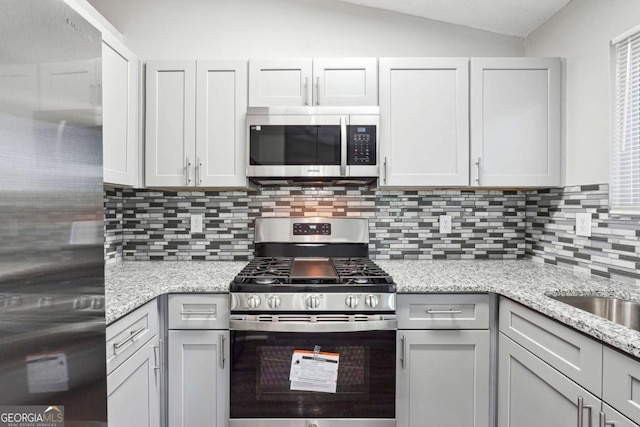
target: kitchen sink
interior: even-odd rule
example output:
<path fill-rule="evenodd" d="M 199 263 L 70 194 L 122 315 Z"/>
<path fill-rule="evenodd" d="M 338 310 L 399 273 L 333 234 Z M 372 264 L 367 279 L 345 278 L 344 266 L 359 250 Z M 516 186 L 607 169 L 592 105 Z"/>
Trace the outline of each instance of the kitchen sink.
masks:
<path fill-rule="evenodd" d="M 575 307 L 640 332 L 640 302 L 625 300 L 612 297 L 582 296 L 555 296 L 551 298 Z"/>

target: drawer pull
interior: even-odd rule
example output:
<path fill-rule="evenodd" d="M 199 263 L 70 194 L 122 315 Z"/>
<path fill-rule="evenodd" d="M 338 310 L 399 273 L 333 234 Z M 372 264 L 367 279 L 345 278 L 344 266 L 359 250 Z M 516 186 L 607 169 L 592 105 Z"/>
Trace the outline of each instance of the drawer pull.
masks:
<path fill-rule="evenodd" d="M 185 311 L 181 311 L 181 315 L 215 315 L 217 311 L 213 310 L 196 310 L 190 311 L 192 310 L 187 310 Z"/>
<path fill-rule="evenodd" d="M 462 312 L 462 310 L 452 310 L 454 309 L 446 310 L 435 310 L 429 309 L 425 311 L 429 314 L 461 314 Z"/>
<path fill-rule="evenodd" d="M 599 427 L 602 427 L 611 426 L 615 427 L 615 422 L 611 421 L 606 421 L 606 416 L 604 412 L 600 412 L 599 417 Z"/>
<path fill-rule="evenodd" d="M 141 327 L 141 328 L 135 331 L 130 331 L 130 336 L 120 343 L 117 343 L 113 344 L 114 352 L 115 354 L 121 348 L 134 340 L 142 333 L 146 330 L 146 327 Z"/>
<path fill-rule="evenodd" d="M 583 419 L 584 415 L 584 409 L 588 409 L 589 413 L 588 422 L 588 427 L 592 427 L 591 416 L 592 405 L 584 405 L 584 401 L 582 396 L 581 398 L 581 396 L 577 398 L 577 427 L 584 427 Z"/>

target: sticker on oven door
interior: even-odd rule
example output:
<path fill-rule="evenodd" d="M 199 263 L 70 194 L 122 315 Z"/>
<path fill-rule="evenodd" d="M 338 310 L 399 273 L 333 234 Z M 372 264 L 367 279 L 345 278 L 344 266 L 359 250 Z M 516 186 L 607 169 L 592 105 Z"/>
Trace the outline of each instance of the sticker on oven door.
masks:
<path fill-rule="evenodd" d="M 318 352 L 303 350 L 294 350 L 292 358 L 290 374 L 291 390 L 302 391 L 310 391 L 330 393 L 336 393 L 339 359 L 339 353 Z"/>

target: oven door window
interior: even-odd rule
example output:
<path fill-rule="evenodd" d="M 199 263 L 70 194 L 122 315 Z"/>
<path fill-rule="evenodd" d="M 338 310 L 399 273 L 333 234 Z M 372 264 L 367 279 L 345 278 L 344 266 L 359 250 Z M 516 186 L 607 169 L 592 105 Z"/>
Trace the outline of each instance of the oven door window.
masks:
<path fill-rule="evenodd" d="M 231 394 L 231 418 L 395 418 L 395 405 L 396 331 L 379 331 L 336 333 L 293 333 L 232 331 Z M 323 352 L 331 352 L 340 354 L 336 393 L 328 393 L 291 390 L 289 378 L 293 350 L 313 350 L 317 344 Z"/>
<path fill-rule="evenodd" d="M 304 165 L 340 165 L 340 126 L 326 125 L 320 126 L 269 125 L 265 126 L 250 126 L 250 165 L 257 165 L 274 166 L 285 165 L 297 166 Z"/>

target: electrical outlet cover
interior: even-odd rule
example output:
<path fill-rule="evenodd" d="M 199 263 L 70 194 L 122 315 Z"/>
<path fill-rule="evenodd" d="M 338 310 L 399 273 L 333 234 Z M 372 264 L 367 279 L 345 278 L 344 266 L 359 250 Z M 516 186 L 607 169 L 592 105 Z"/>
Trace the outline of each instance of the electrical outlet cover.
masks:
<path fill-rule="evenodd" d="M 451 217 L 450 215 L 441 215 L 439 218 L 439 230 L 440 234 L 446 234 L 451 233 L 452 230 Z"/>
<path fill-rule="evenodd" d="M 591 237 L 591 222 L 592 218 L 591 213 L 576 213 L 576 227 L 575 232 L 577 236 Z"/>
<path fill-rule="evenodd" d="M 203 231 L 203 215 L 201 214 L 192 214 L 190 218 L 191 225 L 190 229 L 191 233 L 202 233 Z"/>

